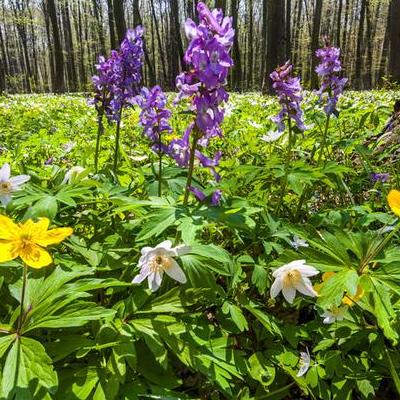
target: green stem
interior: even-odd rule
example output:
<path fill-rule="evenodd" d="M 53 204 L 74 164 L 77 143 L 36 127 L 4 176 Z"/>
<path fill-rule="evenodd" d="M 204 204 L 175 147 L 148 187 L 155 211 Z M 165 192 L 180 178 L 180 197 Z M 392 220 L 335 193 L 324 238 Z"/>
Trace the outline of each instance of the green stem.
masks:
<path fill-rule="evenodd" d="M 159 137 L 158 144 L 159 146 L 158 151 L 159 161 L 158 180 L 158 197 L 161 197 L 162 191 L 162 158 L 163 154 L 161 150 L 161 146 L 162 142 L 161 133 L 159 133 Z"/>
<path fill-rule="evenodd" d="M 23 269 L 23 280 L 21 294 L 20 308 L 20 312 L 18 320 L 18 326 L 17 331 L 19 335 L 22 327 L 22 324 L 24 308 L 25 294 L 26 290 L 27 276 L 27 271 L 28 267 L 24 262 Z"/>
<path fill-rule="evenodd" d="M 98 115 L 98 128 L 96 142 L 95 156 L 94 160 L 95 172 L 96 174 L 98 171 L 98 161 L 100 149 L 100 139 L 104 132 L 103 119 L 103 114 L 99 112 Z"/>
<path fill-rule="evenodd" d="M 193 133 L 193 137 L 192 144 L 190 152 L 190 157 L 188 173 L 185 191 L 183 202 L 183 205 L 187 205 L 188 200 L 189 198 L 190 188 L 191 186 L 194 167 L 195 153 L 196 148 L 198 139 L 199 138 L 197 132 L 196 128 L 194 128 Z"/>
<path fill-rule="evenodd" d="M 278 203 L 276 208 L 275 213 L 278 213 L 283 201 L 283 198 L 286 190 L 288 179 L 289 170 L 289 166 L 291 158 L 292 150 L 292 132 L 291 119 L 292 118 L 288 117 L 288 142 L 287 151 L 284 169 L 285 170 L 284 181 L 281 188 L 281 191 Z"/>
<path fill-rule="evenodd" d="M 118 160 L 119 149 L 120 133 L 120 128 L 122 112 L 122 106 L 119 112 L 119 117 L 117 123 L 116 132 L 115 145 L 114 158 L 113 167 L 113 171 L 114 175 L 116 175 Z"/>
<path fill-rule="evenodd" d="M 359 270 L 359 274 L 362 274 L 364 270 L 375 256 L 381 252 L 381 251 L 399 230 L 400 228 L 400 223 L 399 223 L 371 252 L 365 259 L 363 263 L 361 265 Z"/>
<path fill-rule="evenodd" d="M 325 127 L 322 140 L 320 151 L 317 163 L 317 165 L 319 165 L 322 158 L 323 153 L 326 145 L 327 137 L 329 128 L 330 120 L 330 115 L 329 113 L 326 119 Z"/>

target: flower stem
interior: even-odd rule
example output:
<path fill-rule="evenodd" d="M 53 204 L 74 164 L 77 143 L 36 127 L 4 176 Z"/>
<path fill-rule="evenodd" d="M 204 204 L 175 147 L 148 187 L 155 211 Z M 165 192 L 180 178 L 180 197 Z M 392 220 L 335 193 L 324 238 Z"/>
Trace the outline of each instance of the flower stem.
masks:
<path fill-rule="evenodd" d="M 96 142 L 95 156 L 94 161 L 95 173 L 99 172 L 98 171 L 98 162 L 100 147 L 100 139 L 104 132 L 103 119 L 103 113 L 99 112 L 98 115 L 98 121 L 97 119 L 98 124 L 98 128 Z"/>
<path fill-rule="evenodd" d="M 323 135 L 322 140 L 320 151 L 318 158 L 317 165 L 319 165 L 322 158 L 323 153 L 326 145 L 327 136 L 329 128 L 330 122 L 330 114 L 328 114 L 326 120 L 325 127 Z"/>
<path fill-rule="evenodd" d="M 114 158 L 113 167 L 113 171 L 114 175 L 116 175 L 118 160 L 119 149 L 120 133 L 120 128 L 122 112 L 122 108 L 121 106 L 119 113 L 116 130 L 115 145 Z"/>
<path fill-rule="evenodd" d="M 286 190 L 288 179 L 289 170 L 289 166 L 291 158 L 292 150 L 292 132 L 291 119 L 289 116 L 287 120 L 288 122 L 288 142 L 287 151 L 284 169 L 285 174 L 284 177 L 284 181 L 281 187 L 281 191 L 278 203 L 276 208 L 275 213 L 278 213 L 283 201 L 283 198 Z"/>
<path fill-rule="evenodd" d="M 163 154 L 161 150 L 162 139 L 161 134 L 162 133 L 159 133 L 158 148 L 159 165 L 158 174 L 158 197 L 161 197 L 162 191 L 162 160 Z"/>
<path fill-rule="evenodd" d="M 28 268 L 26 264 L 24 262 L 23 267 L 23 275 L 22 279 L 23 279 L 21 294 L 20 308 L 20 312 L 18 320 L 18 326 L 17 330 L 18 334 L 19 334 L 22 327 L 22 321 L 24 309 L 25 294 L 26 290 L 27 276 L 27 272 Z"/>
<path fill-rule="evenodd" d="M 188 200 L 189 198 L 189 194 L 192 181 L 193 172 L 194 168 L 195 152 L 199 136 L 198 136 L 196 128 L 193 131 L 193 135 L 192 146 L 190 152 L 190 156 L 188 173 L 185 192 L 183 201 L 183 205 L 187 205 Z"/>

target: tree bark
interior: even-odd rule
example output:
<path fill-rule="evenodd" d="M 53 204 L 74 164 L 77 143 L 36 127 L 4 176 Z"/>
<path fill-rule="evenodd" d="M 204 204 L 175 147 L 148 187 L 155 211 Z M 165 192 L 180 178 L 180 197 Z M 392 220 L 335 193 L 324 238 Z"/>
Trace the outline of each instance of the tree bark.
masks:
<path fill-rule="evenodd" d="M 314 14 L 314 18 L 312 34 L 311 43 L 312 60 L 311 67 L 311 88 L 314 89 L 318 87 L 318 77 L 315 71 L 316 65 L 317 67 L 318 60 L 315 55 L 315 51 L 318 49 L 320 40 L 320 30 L 321 20 L 323 1 L 321 0 L 316 0 L 316 2 Z"/>
<path fill-rule="evenodd" d="M 356 59 L 355 68 L 355 75 L 354 84 L 357 89 L 363 89 L 363 79 L 362 79 L 364 67 L 364 24 L 366 9 L 366 0 L 361 0 L 361 5 L 359 26 L 358 30 L 357 39 Z"/>
<path fill-rule="evenodd" d="M 117 42 L 115 34 L 114 20 L 113 1 L 111 0 L 107 0 L 107 7 L 108 13 L 107 11 L 108 17 L 109 30 L 110 40 L 110 45 L 111 49 L 116 49 L 117 47 Z"/>
<path fill-rule="evenodd" d="M 241 90 L 241 73 L 242 69 L 241 58 L 238 39 L 238 0 L 231 0 L 231 8 L 230 13 L 232 17 L 233 21 L 233 28 L 235 31 L 235 33 L 232 52 L 234 64 L 232 71 L 232 80 L 231 85 L 233 89 L 237 90 Z"/>
<path fill-rule="evenodd" d="M 263 92 L 273 94 L 272 82 L 269 76 L 272 71 L 279 65 L 285 62 L 286 50 L 286 40 L 285 17 L 285 2 L 280 0 L 269 0 L 267 13 L 268 17 L 267 47 L 266 72 L 264 83 Z"/>
<path fill-rule="evenodd" d="M 400 82 L 400 0 L 391 0 L 390 4 L 389 13 L 389 39 L 390 43 L 389 60 L 389 74 L 392 79 L 397 82 Z"/>
<path fill-rule="evenodd" d="M 124 13 L 124 0 L 113 0 L 113 6 L 115 25 L 119 44 L 121 43 L 125 36 L 126 30 L 126 25 Z"/>

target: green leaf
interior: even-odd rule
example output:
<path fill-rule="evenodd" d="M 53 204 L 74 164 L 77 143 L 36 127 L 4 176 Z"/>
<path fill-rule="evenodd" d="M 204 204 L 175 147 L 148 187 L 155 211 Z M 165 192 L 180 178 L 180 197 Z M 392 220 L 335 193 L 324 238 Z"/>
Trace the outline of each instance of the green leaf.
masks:
<path fill-rule="evenodd" d="M 1 397 L 8 398 L 13 393 L 18 398 L 22 398 L 22 394 L 32 390 L 30 385 L 37 385 L 44 388 L 51 393 L 55 393 L 58 385 L 58 380 L 57 375 L 53 368 L 51 359 L 46 353 L 44 347 L 38 342 L 32 339 L 24 337 L 18 337 L 15 335 L 13 344 L 6 358 L 2 376 L 0 393 Z"/>

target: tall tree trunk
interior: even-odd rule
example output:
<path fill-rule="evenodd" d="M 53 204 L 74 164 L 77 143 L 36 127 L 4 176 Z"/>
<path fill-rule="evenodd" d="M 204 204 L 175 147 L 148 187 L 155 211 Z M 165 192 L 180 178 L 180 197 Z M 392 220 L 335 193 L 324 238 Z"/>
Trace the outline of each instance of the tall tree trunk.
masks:
<path fill-rule="evenodd" d="M 285 14 L 285 2 L 280 0 L 269 0 L 268 5 L 268 21 L 267 44 L 266 75 L 264 82 L 263 92 L 273 93 L 272 82 L 269 75 L 278 65 L 284 63 L 286 54 L 286 45 Z"/>
<path fill-rule="evenodd" d="M 262 34 L 261 41 L 261 69 L 260 73 L 259 78 L 261 84 L 259 89 L 262 89 L 264 87 L 264 83 L 266 75 L 266 68 L 267 46 L 267 31 L 268 21 L 267 16 L 268 4 L 268 0 L 262 0 L 262 21 L 261 36 Z"/>
<path fill-rule="evenodd" d="M 46 0 L 47 6 L 47 10 L 51 22 L 53 37 L 54 47 L 55 67 L 55 71 L 56 76 L 55 78 L 53 91 L 59 93 L 64 91 L 64 66 L 63 53 L 60 38 L 60 34 L 57 17 L 57 13 L 55 4 L 54 0 Z"/>
<path fill-rule="evenodd" d="M 321 0 L 316 0 L 314 15 L 313 28 L 312 32 L 311 45 L 312 58 L 311 69 L 311 88 L 314 89 L 318 87 L 318 77 L 315 71 L 318 61 L 315 55 L 315 51 L 319 48 L 320 34 L 320 30 L 321 20 L 323 1 Z"/>
<path fill-rule="evenodd" d="M 62 7 L 62 15 L 64 31 L 65 48 L 68 55 L 67 60 L 67 70 L 68 82 L 69 90 L 73 92 L 77 90 L 77 76 L 75 62 L 74 44 L 73 44 L 71 24 L 70 19 L 69 4 L 68 0 L 65 0 L 61 7 Z"/>
<path fill-rule="evenodd" d="M 355 75 L 354 84 L 357 89 L 363 89 L 363 81 L 364 59 L 364 23 L 366 10 L 366 6 L 367 0 L 361 0 L 361 5 L 359 26 L 358 30 L 357 39 L 356 59 L 355 68 Z"/>
<path fill-rule="evenodd" d="M 126 30 L 126 26 L 124 12 L 124 0 L 113 0 L 113 6 L 115 25 L 117 34 L 118 42 L 121 43 L 125 36 Z"/>
<path fill-rule="evenodd" d="M 114 18 L 113 5 L 113 1 L 111 0 L 107 0 L 107 6 L 108 22 L 109 26 L 110 44 L 111 49 L 116 49 L 117 47 L 117 42 L 115 34 Z"/>
<path fill-rule="evenodd" d="M 150 0 L 151 7 L 152 17 L 154 21 L 155 29 L 157 37 L 158 46 L 158 50 L 160 55 L 160 62 L 162 67 L 163 77 L 163 82 L 165 86 L 167 83 L 166 59 L 164 54 L 163 45 L 160 33 L 159 25 L 156 16 L 154 4 L 154 0 Z"/>
<path fill-rule="evenodd" d="M 292 56 L 292 52 L 291 33 L 291 5 L 291 0 L 286 0 L 286 24 L 285 22 L 286 30 L 286 58 L 287 60 L 291 60 Z"/>
<path fill-rule="evenodd" d="M 234 90 L 241 90 L 241 73 L 242 69 L 241 60 L 238 37 L 238 0 L 231 0 L 231 8 L 230 13 L 233 19 L 233 29 L 235 30 L 235 34 L 233 44 L 233 49 L 232 49 L 234 65 L 232 73 L 232 81 L 231 85 Z"/>
<path fill-rule="evenodd" d="M 247 88 L 252 90 L 253 86 L 253 65 L 254 59 L 253 61 L 254 55 L 254 38 L 253 34 L 254 30 L 253 26 L 254 22 L 253 11 L 254 13 L 253 6 L 253 0 L 249 0 L 248 3 L 249 7 L 248 20 L 248 59 L 247 82 Z"/>
<path fill-rule="evenodd" d="M 366 40 L 366 57 L 364 67 L 364 71 L 363 80 L 365 89 L 372 89 L 372 67 L 373 46 L 372 23 L 372 5 L 370 0 L 368 0 L 366 6 L 366 25 L 367 35 L 371 34 L 370 40 Z"/>
<path fill-rule="evenodd" d="M 338 10 L 337 17 L 336 37 L 336 41 L 335 45 L 340 48 L 341 31 L 342 17 L 343 0 L 339 0 Z"/>
<path fill-rule="evenodd" d="M 102 2 L 99 0 L 93 0 L 93 8 L 94 14 L 96 21 L 98 37 L 100 44 L 100 51 L 102 55 L 106 55 L 106 50 L 104 32 L 103 26 L 102 11 Z"/>
<path fill-rule="evenodd" d="M 390 4 L 389 13 L 389 38 L 390 42 L 389 63 L 389 74 L 393 80 L 400 83 L 400 0 L 391 0 Z"/>
<path fill-rule="evenodd" d="M 180 32 L 179 9 L 179 4 L 178 0 L 170 0 L 170 34 L 169 32 L 170 40 L 170 49 L 171 63 L 170 61 L 171 69 L 170 71 L 171 77 L 170 87 L 173 88 L 175 85 L 175 78 L 183 68 L 183 46 Z"/>

